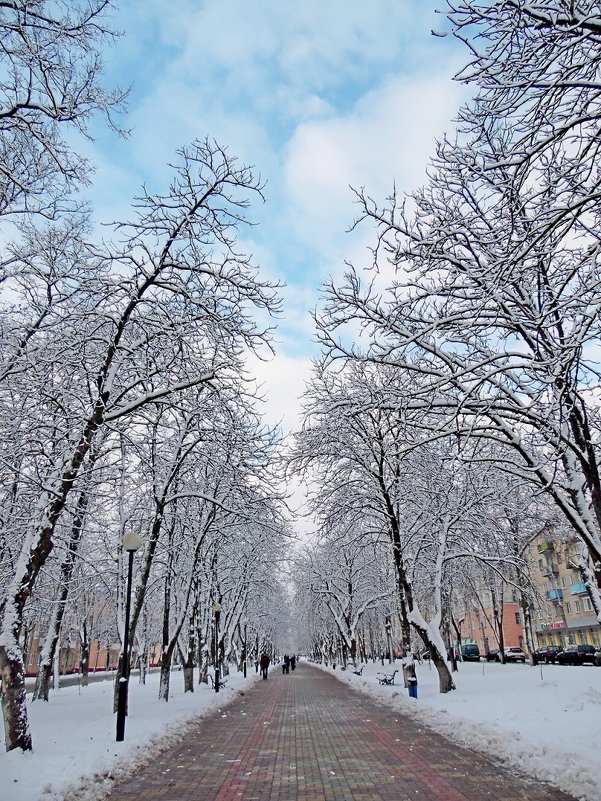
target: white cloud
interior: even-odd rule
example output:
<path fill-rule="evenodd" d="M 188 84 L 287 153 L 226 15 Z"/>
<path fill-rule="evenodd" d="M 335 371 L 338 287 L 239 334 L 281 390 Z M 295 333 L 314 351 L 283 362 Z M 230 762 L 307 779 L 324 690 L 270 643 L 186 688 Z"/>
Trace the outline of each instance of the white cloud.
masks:
<path fill-rule="evenodd" d="M 271 362 L 252 365 L 259 379 L 266 381 L 269 419 L 294 429 L 305 376 L 309 373 L 312 327 L 309 311 L 316 303 L 318 282 L 343 270 L 346 257 L 365 264 L 367 245 L 374 242 L 369 228 L 345 234 L 357 211 L 349 185 L 364 186 L 375 197 L 383 200 L 395 180 L 400 191 L 413 189 L 422 182 L 435 137 L 446 128 L 457 107 L 461 88 L 449 80 L 452 70 L 448 46 L 428 36 L 434 15 L 417 0 L 304 0 L 301 4 L 279 0 L 177 0 L 148 0 L 143 4 L 124 4 L 115 22 L 127 35 L 109 55 L 109 68 L 124 84 L 135 81 L 127 124 L 134 130 L 131 141 L 117 144 L 104 138 L 98 144 L 96 192 L 98 206 L 109 211 L 116 202 L 122 208 L 144 180 L 150 191 L 165 190 L 175 149 L 198 137 L 212 136 L 243 162 L 254 164 L 267 180 L 267 205 L 254 204 L 249 216 L 262 222 L 258 228 L 241 232 L 241 247 L 262 265 L 262 277 L 284 277 L 284 318 L 280 324 L 278 356 Z"/>
<path fill-rule="evenodd" d="M 434 149 L 435 138 L 451 127 L 451 119 L 456 112 L 462 95 L 461 87 L 451 82 L 448 74 L 418 78 L 398 74 L 362 97 L 351 112 L 326 119 L 309 121 L 298 126 L 289 144 L 285 169 L 287 197 L 298 237 L 317 236 L 317 243 L 328 250 L 337 250 L 342 232 L 350 225 L 356 210 L 349 186 L 364 188 L 381 202 L 396 184 L 398 192 L 408 192 L 416 188 L 424 181 L 426 168 Z"/>
<path fill-rule="evenodd" d="M 295 357 L 279 351 L 274 358 L 266 362 L 255 359 L 249 360 L 249 368 L 259 384 L 260 390 L 265 397 L 264 409 L 266 418 L 271 425 L 280 425 L 284 433 L 297 430 L 300 419 L 300 400 L 311 371 L 311 360 L 305 356 L 301 357 Z"/>
<path fill-rule="evenodd" d="M 407 40 L 407 33 L 416 30 L 426 15 L 416 16 L 413 12 L 417 5 L 413 2 L 394 0 L 381 0 L 368 4 L 360 0 L 305 0 L 301 3 L 266 0 L 250 3 L 245 0 L 214 0 L 193 11 L 193 4 L 184 4 L 174 9 L 170 3 L 166 26 L 162 34 L 172 44 L 181 47 L 181 56 L 174 66 L 191 74 L 198 73 L 199 79 L 209 81 L 219 72 L 224 80 L 219 89 L 223 89 L 233 72 L 237 80 L 267 78 L 271 84 L 288 83 L 302 88 L 331 86 L 396 58 Z"/>

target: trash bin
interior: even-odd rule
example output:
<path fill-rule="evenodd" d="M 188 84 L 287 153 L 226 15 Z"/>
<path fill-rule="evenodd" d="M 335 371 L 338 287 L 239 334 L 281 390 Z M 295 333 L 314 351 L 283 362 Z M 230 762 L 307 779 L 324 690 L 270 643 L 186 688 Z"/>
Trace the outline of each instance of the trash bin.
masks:
<path fill-rule="evenodd" d="M 408 691 L 409 696 L 417 699 L 417 680 L 415 666 L 412 662 L 407 664 L 403 665 L 403 674 L 404 684 Z"/>

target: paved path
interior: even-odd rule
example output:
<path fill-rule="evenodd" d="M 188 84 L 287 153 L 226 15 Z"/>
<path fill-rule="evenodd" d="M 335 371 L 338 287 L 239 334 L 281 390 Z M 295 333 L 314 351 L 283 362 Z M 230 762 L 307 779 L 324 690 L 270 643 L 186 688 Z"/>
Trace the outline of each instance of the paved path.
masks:
<path fill-rule="evenodd" d="M 456 747 L 450 741 L 345 685 L 321 670 L 302 663 L 286 677 L 275 667 L 267 681 L 259 681 L 225 708 L 192 724 L 187 737 L 178 745 L 167 750 L 153 764 L 139 770 L 113 788 L 110 798 L 122 801 L 358 801 L 530 801 L 574 801 L 556 788 L 518 778 L 476 752 Z"/>

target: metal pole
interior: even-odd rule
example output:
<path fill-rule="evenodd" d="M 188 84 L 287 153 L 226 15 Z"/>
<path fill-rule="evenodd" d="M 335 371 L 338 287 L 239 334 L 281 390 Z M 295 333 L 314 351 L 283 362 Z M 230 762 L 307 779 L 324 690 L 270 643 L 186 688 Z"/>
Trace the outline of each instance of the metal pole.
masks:
<path fill-rule="evenodd" d="M 126 601 L 125 625 L 124 634 L 124 644 L 122 666 L 122 675 L 119 680 L 118 695 L 117 721 L 116 726 L 116 741 L 120 742 L 124 740 L 125 728 L 125 720 L 127 712 L 129 669 L 129 629 L 133 565 L 134 551 L 128 551 L 129 558 Z"/>
<path fill-rule="evenodd" d="M 247 676 L 247 623 L 244 626 L 244 654 L 243 671 L 243 675 L 245 679 Z"/>
<path fill-rule="evenodd" d="M 219 692 L 220 686 L 220 676 L 219 653 L 219 622 L 220 612 L 216 610 L 215 615 L 215 692 Z"/>

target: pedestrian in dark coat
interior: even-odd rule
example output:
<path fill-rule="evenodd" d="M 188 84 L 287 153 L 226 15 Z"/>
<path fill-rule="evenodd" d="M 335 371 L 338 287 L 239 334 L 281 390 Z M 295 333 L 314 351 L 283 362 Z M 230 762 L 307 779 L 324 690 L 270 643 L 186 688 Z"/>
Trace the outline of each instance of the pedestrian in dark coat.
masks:
<path fill-rule="evenodd" d="M 261 655 L 260 660 L 260 665 L 262 678 L 266 681 L 268 673 L 268 669 L 270 662 L 270 658 L 267 652 L 264 651 Z"/>

